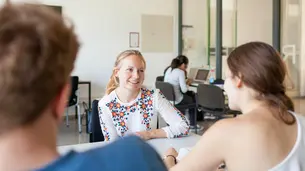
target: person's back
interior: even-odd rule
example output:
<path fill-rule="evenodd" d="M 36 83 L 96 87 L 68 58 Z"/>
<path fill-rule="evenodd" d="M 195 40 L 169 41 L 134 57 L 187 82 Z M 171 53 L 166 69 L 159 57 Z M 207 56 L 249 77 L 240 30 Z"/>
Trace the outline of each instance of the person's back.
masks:
<path fill-rule="evenodd" d="M 298 124 L 298 131 L 297 138 L 294 145 L 293 149 L 292 149 L 287 157 L 279 164 L 275 167 L 269 170 L 272 171 L 286 171 L 288 170 L 299 171 L 297 170 L 301 171 L 305 169 L 305 133 L 305 118 L 304 116 L 296 115 L 297 120 Z"/>
<path fill-rule="evenodd" d="M 296 123 L 292 125 L 288 125 L 278 120 L 270 115 L 270 110 L 262 108 L 250 112 L 237 118 L 226 121 L 226 123 L 222 122 L 217 124 L 223 124 L 222 127 L 227 130 L 223 136 L 223 138 L 229 138 L 225 145 L 229 146 L 226 157 L 226 166 L 227 170 L 232 170 L 237 171 L 241 170 L 256 171 L 262 170 L 279 171 L 291 170 L 296 171 L 301 171 L 301 168 L 305 168 L 305 162 L 302 163 L 300 159 L 305 159 L 305 137 L 303 134 L 305 131 L 305 121 L 304 116 L 296 115 Z"/>
<path fill-rule="evenodd" d="M 187 57 L 183 55 L 178 55 L 177 57 L 173 59 L 170 66 L 165 70 L 164 81 L 165 82 L 169 83 L 172 85 L 174 90 L 175 100 L 174 104 L 177 105 L 188 105 L 195 104 L 196 99 L 195 94 L 194 92 L 190 91 L 188 91 L 188 86 L 191 82 L 191 80 L 186 78 L 186 69 L 187 71 L 189 61 Z M 193 108 L 184 110 L 185 114 L 189 113 L 190 122 L 191 128 L 195 128 L 196 127 L 200 130 L 200 126 L 198 125 L 195 126 L 195 120 L 198 118 L 195 118 L 195 110 L 196 109 Z"/>
<path fill-rule="evenodd" d="M 171 67 L 166 70 L 164 78 L 164 82 L 168 82 L 169 83 L 173 86 L 176 99 L 175 104 L 177 104 L 181 102 L 183 98 L 183 96 L 182 92 L 185 93 L 186 93 L 188 89 L 186 84 L 184 71 L 178 68 L 176 68 L 172 69 Z"/>
<path fill-rule="evenodd" d="M 0 170 L 10 171 L 31 170 L 114 170 L 166 170 L 157 153 L 150 147 L 138 138 L 127 138 L 108 145 L 102 148 L 82 153 L 76 153 L 72 152 L 66 155 L 61 157 L 57 150 L 57 137 L 58 125 L 62 120 L 63 114 L 68 100 L 68 96 L 70 92 L 70 77 L 79 48 L 79 44 L 72 26 L 67 26 L 63 18 L 56 12 L 42 5 L 36 4 L 14 4 L 7 2 L 0 9 L 0 126 Z"/>
<path fill-rule="evenodd" d="M 57 160 L 51 163 L 45 167 L 37 170 L 38 171 L 62 171 L 66 170 L 77 171 L 82 171 L 87 170 L 92 171 L 96 170 L 111 171 L 133 170 L 146 171 L 164 171 L 166 170 L 165 166 L 162 161 L 158 154 L 146 143 L 138 137 L 128 137 L 123 140 L 119 140 L 112 143 L 104 147 L 90 150 L 90 151 L 79 153 L 72 151 L 63 156 Z"/>

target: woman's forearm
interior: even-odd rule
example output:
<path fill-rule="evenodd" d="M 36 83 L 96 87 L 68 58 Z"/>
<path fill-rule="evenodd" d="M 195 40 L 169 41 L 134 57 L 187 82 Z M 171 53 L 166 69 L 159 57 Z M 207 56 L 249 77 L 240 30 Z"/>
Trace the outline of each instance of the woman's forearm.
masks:
<path fill-rule="evenodd" d="M 147 132 L 149 132 L 149 135 L 151 139 L 160 138 L 167 138 L 167 136 L 166 132 L 162 129 L 155 129 Z"/>
<path fill-rule="evenodd" d="M 169 156 L 164 159 L 164 163 L 168 170 L 170 170 L 174 165 L 175 167 L 176 162 L 175 164 L 175 159 L 173 157 Z"/>

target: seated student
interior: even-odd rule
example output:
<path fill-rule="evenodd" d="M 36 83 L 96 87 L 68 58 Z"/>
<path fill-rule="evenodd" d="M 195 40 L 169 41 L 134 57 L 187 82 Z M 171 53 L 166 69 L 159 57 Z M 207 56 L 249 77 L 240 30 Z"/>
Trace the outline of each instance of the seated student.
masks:
<path fill-rule="evenodd" d="M 81 153 L 72 151 L 62 156 L 57 152 L 56 141 L 58 126 L 62 119 L 67 100 L 68 100 L 70 75 L 73 69 L 79 46 L 77 39 L 72 27 L 66 26 L 62 17 L 53 11 L 41 5 L 29 4 L 13 4 L 8 2 L 0 7 L 0 123 L 0 171 L 7 171 L 35 170 L 40 171 L 68 171 L 101 170 L 105 171 L 138 170 L 145 170 L 149 171 L 158 170 L 166 170 L 165 166 L 157 153 L 147 144 L 137 137 L 129 137 L 124 140 L 117 141 L 104 147 Z"/>
<path fill-rule="evenodd" d="M 110 80 L 107 86 L 107 91 L 105 96 L 99 102 L 100 121 L 102 130 L 106 141 L 109 141 L 130 134 L 136 134 L 146 140 L 157 138 L 173 138 L 185 135 L 187 135 L 189 130 L 189 126 L 188 122 L 183 114 L 175 108 L 173 106 L 158 89 L 154 90 L 145 88 L 143 86 L 146 64 L 141 52 L 134 50 L 127 50 L 118 55 Z M 160 114 L 169 126 L 157 130 L 157 124 L 158 114 Z"/>
<path fill-rule="evenodd" d="M 195 93 L 191 91 L 188 91 L 188 85 L 190 85 L 192 81 L 189 79 L 186 80 L 186 72 L 188 65 L 189 61 L 187 57 L 183 55 L 179 55 L 179 56 L 173 59 L 170 66 L 165 70 L 164 82 L 167 82 L 173 85 L 175 95 L 176 99 L 175 104 L 185 105 L 190 104 L 194 104 L 195 102 Z M 194 126 L 194 113 L 194 109 L 190 109 L 189 111 L 190 117 L 190 124 L 193 128 Z"/>
<path fill-rule="evenodd" d="M 166 68 L 163 73 L 164 77 L 166 73 L 166 72 L 171 66 L 173 62 L 177 62 L 173 60 L 183 58 L 185 57 L 187 60 L 187 64 L 188 62 L 188 58 L 187 57 L 183 55 L 179 55 L 179 56 L 175 58 L 171 61 L 171 65 L 167 67 Z M 183 69 L 185 76 L 185 77 L 187 84 L 191 84 L 192 83 L 192 79 L 188 78 L 187 67 L 186 65 L 185 69 Z"/>
<path fill-rule="evenodd" d="M 241 110 L 243 114 L 236 118 L 220 120 L 216 123 L 204 133 L 201 139 L 188 155 L 184 158 L 174 167 L 170 170 L 177 171 L 214 171 L 221 163 L 225 163 L 227 170 L 242 171 L 303 171 L 305 167 L 305 117 L 298 115 L 293 112 L 293 104 L 291 100 L 285 93 L 284 81 L 286 74 L 286 69 L 284 63 L 276 50 L 271 46 L 265 43 L 259 42 L 250 42 L 236 48 L 229 56 L 227 60 L 228 66 L 224 88 L 228 96 L 230 109 Z M 166 162 L 169 167 L 173 166 L 174 158 L 178 154 L 171 148 L 166 155 L 173 155 L 174 157 L 167 157 Z"/>

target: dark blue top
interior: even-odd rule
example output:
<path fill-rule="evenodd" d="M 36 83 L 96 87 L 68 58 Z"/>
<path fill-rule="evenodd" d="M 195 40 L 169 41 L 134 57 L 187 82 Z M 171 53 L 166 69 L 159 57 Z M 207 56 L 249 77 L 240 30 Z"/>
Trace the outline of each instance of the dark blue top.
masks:
<path fill-rule="evenodd" d="M 102 171 L 165 171 L 167 170 L 163 162 L 157 152 L 150 146 L 139 138 L 134 136 L 130 137 L 127 137 L 121 140 L 116 141 L 110 144 L 100 148 L 90 150 L 86 152 L 80 153 L 72 151 L 52 162 L 48 165 L 43 168 L 38 169 L 37 171 L 93 171 L 97 170 Z"/>

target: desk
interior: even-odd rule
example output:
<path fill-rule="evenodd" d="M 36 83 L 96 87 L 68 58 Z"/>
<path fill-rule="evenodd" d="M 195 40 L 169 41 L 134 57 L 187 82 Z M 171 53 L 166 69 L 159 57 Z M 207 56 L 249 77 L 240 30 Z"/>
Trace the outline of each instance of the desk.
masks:
<path fill-rule="evenodd" d="M 196 93 L 197 93 L 197 89 L 199 85 L 198 83 L 194 83 L 190 84 L 188 89 L 191 91 L 195 92 Z M 227 101 L 227 94 L 224 90 L 224 85 L 218 84 L 213 84 L 213 85 L 218 87 L 222 89 L 226 99 Z"/>
<path fill-rule="evenodd" d="M 163 156 L 167 149 L 171 147 L 174 147 L 178 152 L 180 148 L 191 147 L 193 147 L 199 140 L 201 136 L 194 134 L 190 133 L 190 135 L 186 137 L 170 139 L 165 138 L 148 140 L 147 142 L 161 155 L 159 156 Z M 97 142 L 95 143 L 88 143 L 72 145 L 62 146 L 58 146 L 57 149 L 59 153 L 63 155 L 73 149 L 74 150 L 78 152 L 82 152 L 87 150 L 105 146 L 106 145 L 112 143 L 110 142 Z"/>
<path fill-rule="evenodd" d="M 197 88 L 199 85 L 199 83 L 193 83 L 189 85 L 191 86 L 189 87 L 192 87 Z M 213 84 L 213 85 L 218 87 L 222 89 L 224 89 L 224 85 L 222 84 Z"/>
<path fill-rule="evenodd" d="M 195 146 L 200 139 L 202 137 L 196 134 L 190 133 L 191 134 L 187 137 L 178 138 L 170 139 L 153 139 L 148 141 L 149 145 L 150 144 L 162 157 L 166 151 L 171 147 L 173 147 L 178 151 L 181 149 L 179 148 L 191 147 Z"/>

